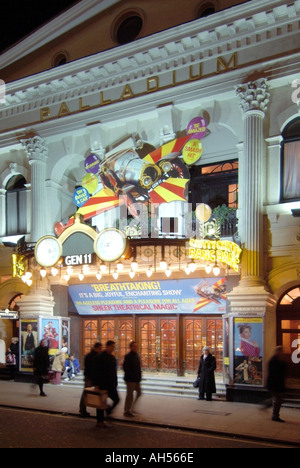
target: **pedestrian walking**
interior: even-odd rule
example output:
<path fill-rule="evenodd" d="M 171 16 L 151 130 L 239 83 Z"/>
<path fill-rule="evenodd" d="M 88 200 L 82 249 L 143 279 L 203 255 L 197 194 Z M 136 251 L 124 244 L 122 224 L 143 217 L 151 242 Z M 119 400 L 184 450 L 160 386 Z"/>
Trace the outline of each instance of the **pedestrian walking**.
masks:
<path fill-rule="evenodd" d="M 63 347 L 61 350 L 56 353 L 53 362 L 52 366 L 52 370 L 54 373 L 54 379 L 53 383 L 56 385 L 62 385 L 61 382 L 61 375 L 65 368 L 65 364 L 66 358 L 67 348 Z"/>
<path fill-rule="evenodd" d="M 269 359 L 268 367 L 267 388 L 271 395 L 271 404 L 267 402 L 265 403 L 265 407 L 273 405 L 272 417 L 272 421 L 284 422 L 280 417 L 280 411 L 284 398 L 284 394 L 286 390 L 285 385 L 287 366 L 283 359 L 283 350 L 282 346 L 275 347 L 274 353 L 270 360 Z"/>
<path fill-rule="evenodd" d="M 10 372 L 10 381 L 14 381 L 16 377 L 16 374 L 19 368 L 19 342 L 18 338 L 14 337 L 11 339 L 11 343 L 6 353 L 6 366 L 9 368 Z"/>
<path fill-rule="evenodd" d="M 34 374 L 37 378 L 37 382 L 40 390 L 40 396 L 48 396 L 43 392 L 43 387 L 44 383 L 48 380 L 48 375 L 50 364 L 47 344 L 45 340 L 41 340 L 40 345 L 36 348 L 35 348 L 33 364 Z"/>
<path fill-rule="evenodd" d="M 214 374 L 216 367 L 216 360 L 214 356 L 210 352 L 210 347 L 203 347 L 203 353 L 201 356 L 198 369 L 199 387 L 199 395 L 198 400 L 204 400 L 204 396 L 206 393 L 206 400 L 211 402 L 212 398 L 212 394 L 216 392 L 215 378 Z"/>
<path fill-rule="evenodd" d="M 141 395 L 141 388 L 140 383 L 142 379 L 141 365 L 140 360 L 138 353 L 138 344 L 133 340 L 130 344 L 130 351 L 125 357 L 123 365 L 124 375 L 124 379 L 126 384 L 127 390 L 124 409 L 124 416 L 130 417 L 134 416 L 134 408 L 136 404 L 138 399 Z M 137 393 L 134 400 L 134 391 Z"/>
<path fill-rule="evenodd" d="M 94 386 L 100 390 L 106 390 L 109 398 L 113 401 L 113 405 L 106 410 L 107 415 L 110 415 L 119 402 L 120 401 L 117 389 L 118 382 L 117 375 L 117 363 L 116 359 L 113 354 L 115 347 L 115 341 L 109 340 L 106 344 L 106 349 L 99 354 L 95 359 L 94 376 Z M 110 426 L 104 421 L 104 410 L 101 409 L 97 409 L 97 427 L 106 427 Z"/>
<path fill-rule="evenodd" d="M 84 388 L 92 387 L 94 380 L 94 376 L 95 358 L 102 350 L 102 345 L 100 342 L 96 342 L 93 347 L 91 351 L 85 356 L 84 363 Z M 79 407 L 79 411 L 82 416 L 86 417 L 90 416 L 86 409 L 84 391 L 83 392 L 80 401 Z"/>

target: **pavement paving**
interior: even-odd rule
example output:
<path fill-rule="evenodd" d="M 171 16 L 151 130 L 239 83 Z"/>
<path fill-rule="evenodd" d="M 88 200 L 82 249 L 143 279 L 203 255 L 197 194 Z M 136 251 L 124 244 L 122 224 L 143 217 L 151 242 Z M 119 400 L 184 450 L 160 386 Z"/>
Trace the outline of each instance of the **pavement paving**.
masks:
<path fill-rule="evenodd" d="M 195 389 L 195 399 L 175 396 L 165 396 L 149 394 L 142 395 L 136 408 L 140 413 L 133 418 L 128 418 L 123 415 L 125 397 L 125 391 L 119 391 L 121 401 L 115 409 L 113 415 L 116 420 L 131 422 L 133 424 L 159 425 L 168 428 L 188 429 L 211 434 L 219 434 L 256 440 L 269 441 L 289 444 L 300 448 L 300 409 L 296 407 L 283 407 L 280 415 L 284 423 L 276 422 L 271 420 L 271 409 L 262 410 L 260 405 L 245 403 L 214 400 L 210 402 L 197 400 L 197 393 Z M 37 386 L 29 383 L 4 381 L 0 381 L 0 406 L 28 409 L 39 411 L 67 414 L 79 416 L 79 403 L 82 392 L 81 388 L 67 385 L 57 386 L 50 384 L 43 386 L 48 397 L 41 397 Z M 95 424 L 96 409 L 88 408 L 91 418 L 91 424 Z"/>

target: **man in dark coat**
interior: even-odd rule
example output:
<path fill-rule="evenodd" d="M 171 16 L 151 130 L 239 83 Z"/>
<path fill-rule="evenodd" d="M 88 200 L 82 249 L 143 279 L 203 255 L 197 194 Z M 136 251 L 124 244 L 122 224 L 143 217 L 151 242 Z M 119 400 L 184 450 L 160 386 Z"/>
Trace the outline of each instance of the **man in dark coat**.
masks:
<path fill-rule="evenodd" d="M 124 415 L 131 417 L 135 415 L 133 409 L 138 399 L 141 395 L 141 390 L 140 383 L 142 378 L 140 358 L 137 352 L 138 346 L 136 342 L 132 341 L 130 344 L 130 351 L 125 357 L 123 365 L 124 375 L 124 379 L 126 383 L 127 388 L 127 392 L 125 402 L 124 411 Z M 133 393 L 136 392 L 136 396 L 133 402 Z"/>
<path fill-rule="evenodd" d="M 106 344 L 106 349 L 98 355 L 95 359 L 94 376 L 93 375 L 95 388 L 96 387 L 101 390 L 106 390 L 109 398 L 113 401 L 113 405 L 109 408 L 106 411 L 108 415 L 112 412 L 119 402 L 119 396 L 117 390 L 118 381 L 117 376 L 117 363 L 116 359 L 113 354 L 115 347 L 115 342 L 110 340 Z M 104 421 L 104 410 L 97 409 L 97 427 L 104 427 L 108 425 Z"/>
<path fill-rule="evenodd" d="M 91 351 L 85 356 L 84 363 L 84 388 L 92 387 L 94 380 L 94 375 L 95 359 L 102 350 L 102 345 L 100 342 L 96 342 L 93 347 Z M 79 407 L 79 411 L 84 418 L 90 416 L 86 409 L 85 402 L 84 391 L 83 391 L 80 402 Z"/>
<path fill-rule="evenodd" d="M 272 420 L 279 422 L 284 422 L 279 416 L 280 411 L 283 401 L 283 395 L 285 391 L 285 382 L 287 366 L 282 357 L 283 353 L 282 346 L 276 347 L 273 355 L 268 364 L 268 370 L 267 387 L 272 397 L 273 411 L 272 416 Z"/>
<path fill-rule="evenodd" d="M 200 359 L 198 371 L 198 378 L 200 379 L 199 386 L 199 400 L 204 400 L 204 394 L 206 394 L 206 400 L 211 402 L 212 398 L 212 393 L 216 393 L 216 388 L 215 381 L 214 372 L 216 368 L 216 360 L 214 356 L 210 352 L 209 346 L 203 349 L 203 353 Z"/>
<path fill-rule="evenodd" d="M 40 396 L 46 396 L 43 390 L 43 383 L 47 380 L 49 371 L 50 365 L 48 350 L 47 344 L 45 340 L 41 340 L 40 345 L 35 350 L 33 365 L 34 373 L 37 377 L 40 391 Z"/>

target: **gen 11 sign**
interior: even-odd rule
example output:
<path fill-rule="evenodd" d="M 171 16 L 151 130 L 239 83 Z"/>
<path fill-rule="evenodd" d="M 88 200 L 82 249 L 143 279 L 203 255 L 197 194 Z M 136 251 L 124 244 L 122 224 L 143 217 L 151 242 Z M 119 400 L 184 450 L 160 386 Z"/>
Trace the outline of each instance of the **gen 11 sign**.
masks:
<path fill-rule="evenodd" d="M 93 254 L 89 253 L 87 254 L 81 254 L 71 255 L 63 257 L 63 262 L 64 266 L 72 266 L 88 264 L 92 264 L 93 262 Z"/>
<path fill-rule="evenodd" d="M 141 281 L 102 283 L 69 285 L 69 294 L 79 314 L 84 315 L 110 315 L 131 313 L 142 314 L 190 313 L 199 314 L 224 314 L 226 310 L 226 283 L 225 278 L 192 278 L 194 279 Z"/>

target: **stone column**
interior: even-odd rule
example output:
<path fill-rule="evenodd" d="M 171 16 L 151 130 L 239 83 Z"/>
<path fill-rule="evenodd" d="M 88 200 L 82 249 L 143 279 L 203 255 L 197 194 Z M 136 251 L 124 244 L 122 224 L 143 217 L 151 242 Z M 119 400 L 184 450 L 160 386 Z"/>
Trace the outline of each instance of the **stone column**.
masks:
<path fill-rule="evenodd" d="M 31 242 L 36 242 L 47 233 L 48 206 L 46 192 L 46 166 L 48 154 L 48 150 L 46 142 L 38 135 L 21 141 L 24 147 L 31 167 L 31 230 L 30 238 Z M 32 272 L 32 284 L 28 295 L 23 295 L 18 302 L 19 310 L 21 318 L 35 318 L 41 315 L 52 316 L 55 303 L 47 278 L 42 279 L 39 273 L 40 268 L 33 256 L 30 260 L 29 270 Z"/>
<path fill-rule="evenodd" d="M 25 148 L 31 168 L 31 234 L 30 238 L 31 242 L 36 242 L 43 236 L 47 234 L 47 216 L 48 210 L 45 181 L 46 177 L 46 165 L 48 154 L 48 148 L 45 140 L 38 136 L 33 137 L 22 141 L 22 143 Z"/>
<path fill-rule="evenodd" d="M 263 247 L 263 217 L 265 160 L 265 145 L 263 131 L 263 123 L 269 100 L 269 95 L 267 83 L 265 79 L 258 80 L 239 85 L 236 89 L 243 115 L 244 125 L 244 139 L 243 146 L 240 146 L 240 164 L 241 168 L 239 175 L 240 206 L 242 225 L 241 234 L 242 246 L 241 279 L 238 286 L 233 289 L 227 296 L 229 305 L 229 311 L 225 317 L 229 319 L 231 336 L 230 363 L 230 373 L 233 383 L 235 383 L 235 367 L 239 362 L 234 345 L 234 339 L 240 322 L 259 323 L 261 334 L 258 338 L 260 343 L 260 356 L 262 360 L 262 376 L 264 381 L 266 376 L 265 365 L 275 345 L 276 336 L 275 331 L 276 317 L 274 316 L 275 304 L 274 298 L 269 292 L 264 280 Z"/>
<path fill-rule="evenodd" d="M 263 210 L 263 183 L 265 151 L 263 132 L 263 121 L 269 100 L 269 96 L 267 84 L 265 79 L 261 79 L 237 86 L 237 94 L 240 99 L 240 105 L 243 111 L 244 127 L 244 138 L 243 171 L 242 180 L 239 180 L 239 187 L 244 193 L 243 219 L 244 221 L 243 255 L 241 276 L 242 282 L 251 285 L 263 284 L 263 250 L 262 246 Z"/>

